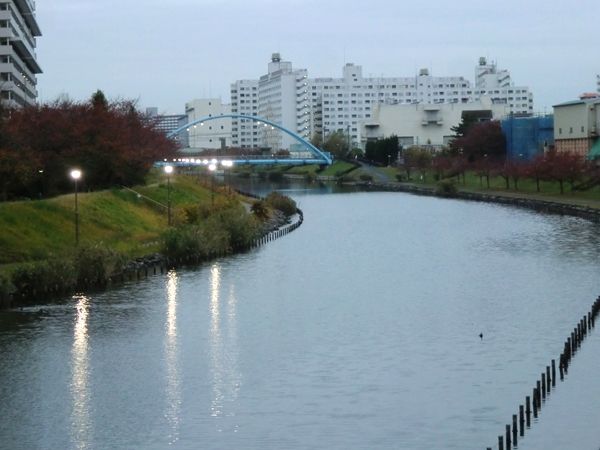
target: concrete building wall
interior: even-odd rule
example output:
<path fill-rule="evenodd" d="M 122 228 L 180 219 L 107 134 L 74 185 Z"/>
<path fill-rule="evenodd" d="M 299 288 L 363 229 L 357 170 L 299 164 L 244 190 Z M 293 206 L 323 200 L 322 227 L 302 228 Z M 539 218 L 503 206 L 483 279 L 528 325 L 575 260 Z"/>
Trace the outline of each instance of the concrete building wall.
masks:
<path fill-rule="evenodd" d="M 387 105 L 377 103 L 373 105 L 371 118 L 360 121 L 361 146 L 364 148 L 368 140 L 382 139 L 394 135 L 398 136 L 403 146 L 418 145 L 431 145 L 437 147 L 448 145 L 454 134 L 451 129 L 462 121 L 463 113 L 467 111 L 489 111 L 489 116 L 493 119 L 500 119 L 505 113 L 504 105 L 497 105 L 492 103 L 488 95 L 477 102 L 450 104 L 441 104 Z"/>
<path fill-rule="evenodd" d="M 43 73 L 37 61 L 36 48 L 36 38 L 42 35 L 36 20 L 35 9 L 35 3 L 29 0 L 2 0 L 0 4 L 0 100 L 10 105 L 21 106 L 36 104 L 37 98 L 37 84 L 36 75 Z"/>
<path fill-rule="evenodd" d="M 213 120 L 193 125 L 187 128 L 188 142 L 190 149 L 195 149 L 204 150 L 221 148 L 223 138 L 226 146 L 232 146 L 232 119 L 229 117 Z M 222 115 L 231 113 L 231 106 L 228 104 L 223 104 L 219 98 L 209 98 L 207 99 L 196 99 L 186 104 L 187 123 L 191 123 L 207 117 L 216 117 Z"/>

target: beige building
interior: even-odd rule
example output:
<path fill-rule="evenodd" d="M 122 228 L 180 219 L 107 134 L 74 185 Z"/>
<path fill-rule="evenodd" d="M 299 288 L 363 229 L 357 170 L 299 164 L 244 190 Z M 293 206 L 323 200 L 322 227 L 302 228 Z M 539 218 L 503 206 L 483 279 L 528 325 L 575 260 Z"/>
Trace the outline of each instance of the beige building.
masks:
<path fill-rule="evenodd" d="M 600 107 L 600 98 L 594 94 L 583 94 L 578 101 L 568 102 L 553 106 L 554 110 L 554 129 L 555 149 L 559 152 L 571 151 L 586 157 L 592 148 L 600 146 L 600 142 L 598 139 L 600 127 L 600 113 L 597 112 Z"/>
<path fill-rule="evenodd" d="M 453 138 L 454 132 L 450 129 L 460 123 L 465 112 L 475 113 L 482 120 L 499 120 L 509 112 L 505 104 L 494 104 L 491 97 L 483 95 L 476 101 L 465 103 L 419 104 L 405 104 L 389 105 L 378 103 L 372 104 L 372 117 L 360 122 L 361 147 L 365 147 L 367 141 L 380 139 L 395 135 L 399 137 L 399 142 L 405 147 L 413 145 L 429 145 L 435 148 L 440 148 L 448 144 Z"/>

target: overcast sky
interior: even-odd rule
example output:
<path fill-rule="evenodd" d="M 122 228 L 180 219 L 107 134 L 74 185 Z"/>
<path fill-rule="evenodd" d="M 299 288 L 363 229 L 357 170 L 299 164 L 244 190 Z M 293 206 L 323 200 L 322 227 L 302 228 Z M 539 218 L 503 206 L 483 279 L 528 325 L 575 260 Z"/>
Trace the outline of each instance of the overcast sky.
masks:
<path fill-rule="evenodd" d="M 239 79 L 256 79 L 265 74 L 272 52 L 278 52 L 296 68 L 306 68 L 310 77 L 340 77 L 345 61 L 363 66 L 363 76 L 413 76 L 419 68 L 429 68 L 434 76 L 463 76 L 474 83 L 474 69 L 480 55 L 510 71 L 514 84 L 529 86 L 534 96 L 534 109 L 541 111 L 555 104 L 574 99 L 583 92 L 596 92 L 596 75 L 600 73 L 600 49 L 598 37 L 600 4 L 597 0 L 505 0 L 496 2 L 479 0 L 441 1 L 361 0 L 37 0 L 37 19 L 43 34 L 38 40 L 38 60 L 44 72 L 38 78 L 41 102 L 47 102 L 65 93 L 75 100 L 85 100 L 99 88 L 110 98 L 139 99 L 139 107 L 157 106 L 161 113 L 183 113 L 186 101 L 206 97 L 220 97 L 228 103 L 230 83 Z"/>

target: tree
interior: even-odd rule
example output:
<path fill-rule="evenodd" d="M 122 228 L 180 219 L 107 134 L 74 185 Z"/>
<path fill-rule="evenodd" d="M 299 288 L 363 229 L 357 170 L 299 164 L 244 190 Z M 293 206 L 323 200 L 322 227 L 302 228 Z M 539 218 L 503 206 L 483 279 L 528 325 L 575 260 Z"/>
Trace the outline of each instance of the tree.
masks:
<path fill-rule="evenodd" d="M 387 138 L 381 139 L 374 141 L 368 141 L 365 150 L 365 157 L 370 160 L 386 166 L 392 162 L 397 160 L 399 151 L 398 146 L 399 143 L 397 135 L 392 135 Z"/>
<path fill-rule="evenodd" d="M 487 186 L 489 189 L 490 185 L 489 179 L 491 174 L 495 167 L 495 163 L 489 158 L 485 157 L 476 161 L 473 165 L 475 172 L 480 178 L 480 186 L 482 186 L 482 178 L 485 177 Z"/>
<path fill-rule="evenodd" d="M 465 112 L 462 117 L 461 122 L 456 126 L 451 127 L 450 129 L 454 134 L 454 138 L 459 138 L 464 136 L 468 134 L 468 133 L 475 124 L 478 123 L 478 119 L 477 115 L 473 113 Z"/>
<path fill-rule="evenodd" d="M 545 154 L 546 164 L 548 168 L 547 172 L 547 176 L 550 181 L 555 181 L 559 183 L 560 193 L 564 194 L 564 183 L 567 182 L 571 185 L 571 190 L 575 191 L 575 183 L 583 178 L 585 167 L 585 161 L 581 156 L 573 152 L 559 152 L 553 151 Z"/>
<path fill-rule="evenodd" d="M 536 188 L 539 193 L 540 189 L 540 181 L 547 178 L 548 167 L 545 154 L 542 154 L 537 155 L 525 165 L 524 170 L 524 176 L 525 176 L 536 181 Z"/>
<path fill-rule="evenodd" d="M 426 178 L 427 172 L 431 169 L 432 159 L 432 154 L 427 151 L 423 151 L 421 150 L 417 157 L 416 166 L 420 173 L 420 174 L 426 184 Z"/>
<path fill-rule="evenodd" d="M 408 180 L 411 180 L 411 176 L 412 170 L 418 167 L 418 161 L 420 152 L 421 154 L 421 149 L 416 146 L 410 146 L 404 150 L 403 155 L 403 161 L 401 166 L 406 173 Z"/>
<path fill-rule="evenodd" d="M 137 184 L 143 181 L 146 174 L 156 161 L 173 156 L 180 146 L 175 141 L 170 139 L 152 122 L 148 122 L 136 108 L 135 102 L 123 101 L 108 103 L 101 91 L 97 91 L 87 103 L 75 103 L 64 97 L 48 104 L 31 106 L 10 110 L 10 116 L 3 119 L 0 147 L 0 179 L 5 193 L 3 197 L 7 197 L 6 189 L 9 185 L 13 194 L 33 196 L 38 194 L 41 184 L 45 195 L 72 191 L 72 186 L 67 174 L 71 168 L 78 167 L 83 171 L 82 188 L 95 189 L 104 189 L 116 186 Z"/>
<path fill-rule="evenodd" d="M 502 131 L 500 122 L 496 121 L 487 121 L 485 122 L 479 122 L 473 125 L 465 135 L 452 141 L 451 146 L 455 154 L 460 152 L 472 162 L 486 156 L 492 160 L 504 159 L 506 152 L 506 138 Z"/>
<path fill-rule="evenodd" d="M 331 153 L 332 156 L 337 159 L 343 159 L 348 155 L 349 151 L 348 141 L 346 136 L 343 131 L 338 130 L 331 133 L 327 135 L 325 140 L 322 145 L 323 151 Z"/>

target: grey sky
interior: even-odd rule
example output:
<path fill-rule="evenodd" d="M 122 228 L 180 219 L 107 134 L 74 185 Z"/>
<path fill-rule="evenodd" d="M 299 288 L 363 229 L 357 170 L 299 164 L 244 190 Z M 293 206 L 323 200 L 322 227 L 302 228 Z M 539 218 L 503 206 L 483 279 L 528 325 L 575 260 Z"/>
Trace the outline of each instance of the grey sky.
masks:
<path fill-rule="evenodd" d="M 481 55 L 510 71 L 515 84 L 529 86 L 534 96 L 534 108 L 540 111 L 557 103 L 574 99 L 581 93 L 596 91 L 596 75 L 600 73 L 600 50 L 598 38 L 598 0 L 545 1 L 511 0 L 496 2 L 477 0 L 441 1 L 349 0 L 37 0 L 37 19 L 44 35 L 38 39 L 38 59 L 44 73 L 38 77 L 41 101 L 50 101 L 63 92 L 76 100 L 85 100 L 97 89 L 102 89 L 109 98 L 139 99 L 140 107 L 157 106 L 162 113 L 184 113 L 184 102 L 213 95 L 229 102 L 229 83 L 239 79 L 255 79 L 266 72 L 271 53 L 279 51 L 296 68 L 308 68 L 309 77 L 340 77 L 344 61 L 362 65 L 364 76 L 412 76 L 420 68 L 429 68 L 435 76 L 463 76 L 474 82 L 474 68 Z"/>

